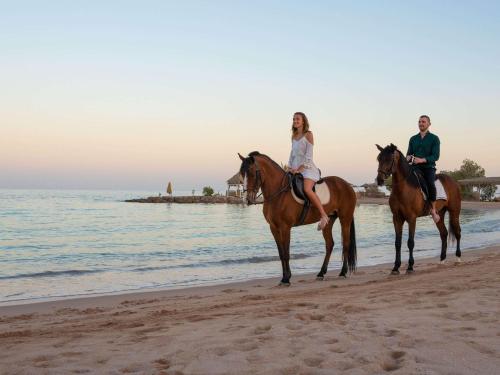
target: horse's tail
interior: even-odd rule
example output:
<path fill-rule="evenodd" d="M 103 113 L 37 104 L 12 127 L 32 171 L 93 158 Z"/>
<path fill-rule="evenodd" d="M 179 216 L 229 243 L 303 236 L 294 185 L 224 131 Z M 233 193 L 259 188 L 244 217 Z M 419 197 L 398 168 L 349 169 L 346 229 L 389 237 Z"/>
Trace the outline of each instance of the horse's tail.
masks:
<path fill-rule="evenodd" d="M 348 252 L 348 256 L 347 260 L 349 272 L 354 272 L 356 268 L 357 256 L 357 251 L 356 240 L 355 229 L 354 216 L 351 223 L 350 232 L 350 239 Z"/>

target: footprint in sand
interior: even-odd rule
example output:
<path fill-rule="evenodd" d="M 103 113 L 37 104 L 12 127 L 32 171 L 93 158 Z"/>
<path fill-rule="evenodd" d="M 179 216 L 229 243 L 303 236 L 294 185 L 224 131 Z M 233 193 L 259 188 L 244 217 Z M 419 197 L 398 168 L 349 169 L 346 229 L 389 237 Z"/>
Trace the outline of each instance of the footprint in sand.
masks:
<path fill-rule="evenodd" d="M 234 348 L 239 351 L 246 352 L 254 350 L 259 348 L 261 346 L 256 342 L 250 341 L 246 341 L 248 342 L 241 343 L 235 346 Z"/>
<path fill-rule="evenodd" d="M 120 369 L 120 372 L 125 373 L 139 373 L 143 371 L 144 369 L 143 365 L 140 363 L 132 363 L 127 366 Z"/>
<path fill-rule="evenodd" d="M 222 356 L 226 355 L 229 351 L 229 348 L 225 347 L 216 347 L 211 350 L 218 356 Z"/>
<path fill-rule="evenodd" d="M 295 315 L 296 318 L 303 321 L 323 321 L 325 317 L 325 315 L 321 314 L 300 313 Z"/>
<path fill-rule="evenodd" d="M 302 329 L 303 327 L 303 325 L 295 324 L 287 324 L 286 327 L 288 330 L 294 331 L 298 331 Z"/>
<path fill-rule="evenodd" d="M 306 302 L 302 302 L 298 303 L 294 306 L 301 307 L 310 307 L 314 309 L 316 309 L 320 306 L 318 304 Z"/>
<path fill-rule="evenodd" d="M 347 349 L 342 346 L 338 346 L 336 345 L 331 348 L 330 349 L 331 352 L 341 354 L 347 352 Z"/>
<path fill-rule="evenodd" d="M 318 357 L 315 357 L 311 358 L 305 358 L 304 361 L 305 364 L 310 367 L 320 367 L 320 366 L 324 360 L 324 358 Z"/>
<path fill-rule="evenodd" d="M 383 335 L 386 337 L 392 337 L 398 334 L 399 332 L 398 330 L 394 329 L 389 329 L 385 331 Z"/>
<path fill-rule="evenodd" d="M 495 350 L 484 345 L 478 343 L 472 340 L 468 341 L 466 341 L 467 346 L 468 345 L 472 348 L 480 353 L 491 356 L 495 356 L 496 357 L 495 353 L 496 354 Z"/>
<path fill-rule="evenodd" d="M 381 363 L 381 365 L 382 369 L 388 372 L 397 370 L 398 369 L 402 367 L 402 363 L 404 359 L 403 359 L 406 353 L 402 351 L 393 351 L 389 354 L 389 358 L 388 358 Z"/>
<path fill-rule="evenodd" d="M 284 375 L 289 375 L 300 374 L 304 371 L 301 371 L 302 368 L 300 366 L 296 365 L 294 366 L 292 366 L 286 367 L 278 371 L 280 372 L 277 373 Z"/>
<path fill-rule="evenodd" d="M 463 326 L 465 327 L 460 327 L 460 330 L 465 331 L 473 331 L 478 330 L 474 327 L 473 327 Z"/>
<path fill-rule="evenodd" d="M 253 334 L 259 335 L 267 332 L 271 330 L 272 326 L 270 325 L 263 325 L 261 326 L 257 326 L 253 332 L 255 333 Z"/>
<path fill-rule="evenodd" d="M 61 356 L 66 357 L 75 357 L 79 356 L 83 354 L 82 352 L 64 352 L 60 354 Z"/>
<path fill-rule="evenodd" d="M 326 340 L 323 342 L 326 344 L 332 345 L 335 344 L 339 342 L 339 340 L 335 338 L 331 338 Z"/>
<path fill-rule="evenodd" d="M 41 355 L 32 359 L 33 365 L 38 368 L 46 368 L 51 367 L 50 361 L 51 362 L 55 357 L 56 356 L 46 355 Z"/>

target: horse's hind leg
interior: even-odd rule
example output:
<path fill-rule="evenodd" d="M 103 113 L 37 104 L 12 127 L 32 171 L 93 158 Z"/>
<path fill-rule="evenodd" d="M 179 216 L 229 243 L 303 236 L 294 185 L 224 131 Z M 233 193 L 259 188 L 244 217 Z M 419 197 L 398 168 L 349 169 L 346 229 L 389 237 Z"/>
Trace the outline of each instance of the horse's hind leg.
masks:
<path fill-rule="evenodd" d="M 343 262 L 341 271 L 338 277 L 346 277 L 348 270 L 348 256 L 349 252 L 351 228 L 351 224 L 353 217 L 350 218 L 350 220 L 341 217 L 340 220 L 341 225 L 342 243 L 342 258 Z"/>
<path fill-rule="evenodd" d="M 443 264 L 445 260 L 447 255 L 447 241 L 448 231 L 445 225 L 444 221 L 446 213 L 446 209 L 444 209 L 439 213 L 440 219 L 436 225 L 439 231 L 441 240 L 441 251 L 440 260 Z"/>
<path fill-rule="evenodd" d="M 332 215 L 328 224 L 323 230 L 323 236 L 325 240 L 325 244 L 326 250 L 324 261 L 320 271 L 317 275 L 317 278 L 322 280 L 327 272 L 327 270 L 330 258 L 334 245 L 333 232 L 332 234 L 333 225 L 337 217 L 336 215 Z"/>

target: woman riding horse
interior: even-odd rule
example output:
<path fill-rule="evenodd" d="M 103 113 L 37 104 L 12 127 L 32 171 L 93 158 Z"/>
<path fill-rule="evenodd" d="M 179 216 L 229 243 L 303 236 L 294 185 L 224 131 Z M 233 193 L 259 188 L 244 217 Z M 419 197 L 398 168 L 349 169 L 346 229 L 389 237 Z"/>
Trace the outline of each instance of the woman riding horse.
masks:
<path fill-rule="evenodd" d="M 351 185 L 341 178 L 334 176 L 326 177 L 318 181 L 318 185 L 328 193 L 329 197 L 322 205 L 318 198 L 319 205 L 312 206 L 302 219 L 303 205 L 294 198 L 291 191 L 291 174 L 287 172 L 269 157 L 256 151 L 245 157 L 239 154 L 241 161 L 240 174 L 245 179 L 248 204 L 255 204 L 258 193 L 261 189 L 264 200 L 263 205 L 263 214 L 269 225 L 277 246 L 282 266 L 283 275 L 280 285 L 290 285 L 291 272 L 289 263 L 290 255 L 290 245 L 291 227 L 315 223 L 322 219 L 326 214 L 327 220 L 323 220 L 322 233 L 325 240 L 326 251 L 322 267 L 317 275 L 318 279 L 323 279 L 327 271 L 329 261 L 334 245 L 332 230 L 335 219 L 340 218 L 343 250 L 342 255 L 343 262 L 341 271 L 339 276 L 345 277 L 347 273 L 355 270 L 357 254 L 356 245 L 354 220 L 353 216 L 356 204 L 356 195 Z M 304 129 L 304 117 L 300 116 L 293 122 L 298 125 L 297 130 Z M 305 163 L 293 164 L 296 157 L 292 157 L 291 167 L 304 171 L 309 168 L 300 168 Z M 317 198 L 315 192 L 313 199 Z"/>
<path fill-rule="evenodd" d="M 313 144 L 314 146 L 313 134 L 309 129 L 309 122 L 306 115 L 301 112 L 297 112 L 293 115 L 292 134 L 292 148 L 290 154 L 288 165 L 288 171 L 294 174 L 299 173 L 303 175 L 304 179 L 304 191 L 309 199 L 320 212 L 321 218 L 318 226 L 318 230 L 323 230 L 328 223 L 329 218 L 313 188 L 314 184 L 320 179 L 320 172 L 313 161 Z"/>

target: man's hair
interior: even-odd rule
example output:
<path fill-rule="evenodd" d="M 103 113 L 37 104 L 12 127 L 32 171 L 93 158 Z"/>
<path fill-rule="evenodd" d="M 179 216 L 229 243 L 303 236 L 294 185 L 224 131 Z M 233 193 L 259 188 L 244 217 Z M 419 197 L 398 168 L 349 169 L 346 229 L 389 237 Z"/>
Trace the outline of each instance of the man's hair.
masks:
<path fill-rule="evenodd" d="M 420 118 L 426 118 L 430 125 L 431 122 L 430 117 L 427 115 L 421 115 Z"/>

